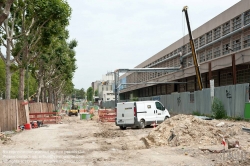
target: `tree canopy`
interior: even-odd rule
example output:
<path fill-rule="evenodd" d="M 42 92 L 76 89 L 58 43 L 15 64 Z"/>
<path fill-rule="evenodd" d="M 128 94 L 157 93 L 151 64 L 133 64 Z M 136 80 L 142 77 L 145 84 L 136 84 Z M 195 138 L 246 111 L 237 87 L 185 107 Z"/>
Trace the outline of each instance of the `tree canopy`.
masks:
<path fill-rule="evenodd" d="M 0 95 L 4 93 L 4 98 L 8 99 L 13 98 L 18 98 L 22 100 L 31 96 L 37 101 L 45 102 L 48 97 L 50 102 L 56 103 L 61 95 L 68 96 L 74 92 L 74 85 L 72 81 L 74 73 L 77 68 L 74 48 L 77 47 L 77 41 L 74 39 L 69 41 L 69 34 L 67 28 L 71 14 L 71 9 L 67 2 L 63 0 L 5 0 L 6 4 L 0 4 L 0 47 L 5 47 L 5 49 L 0 50 Z M 1 12 L 8 9 L 8 4 L 10 8 L 8 15 L 4 20 L 4 24 L 1 25 Z M 78 91 L 80 98 L 85 98 L 84 88 Z M 1 51 L 6 50 L 6 52 Z"/>

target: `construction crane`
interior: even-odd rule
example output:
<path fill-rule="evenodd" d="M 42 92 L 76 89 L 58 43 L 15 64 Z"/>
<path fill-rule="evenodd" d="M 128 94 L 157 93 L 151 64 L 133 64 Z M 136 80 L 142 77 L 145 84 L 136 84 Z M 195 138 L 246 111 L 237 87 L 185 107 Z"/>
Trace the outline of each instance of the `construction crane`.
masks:
<path fill-rule="evenodd" d="M 197 56 L 195 48 L 193 39 L 191 30 L 189 20 L 187 9 L 189 8 L 186 6 L 184 6 L 183 10 L 181 11 L 186 13 L 185 14 L 188 30 L 190 39 L 190 45 L 192 53 L 193 59 L 194 64 L 197 78 L 198 82 L 199 88 L 201 91 L 203 88 L 201 77 L 199 66 L 197 59 Z"/>

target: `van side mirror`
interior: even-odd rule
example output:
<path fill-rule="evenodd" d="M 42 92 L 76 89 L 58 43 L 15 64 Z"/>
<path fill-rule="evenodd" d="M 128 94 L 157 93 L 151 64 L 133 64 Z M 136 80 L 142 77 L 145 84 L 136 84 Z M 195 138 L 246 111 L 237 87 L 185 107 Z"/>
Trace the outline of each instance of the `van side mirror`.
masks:
<path fill-rule="evenodd" d="M 165 110 L 165 107 L 163 105 L 163 110 Z"/>

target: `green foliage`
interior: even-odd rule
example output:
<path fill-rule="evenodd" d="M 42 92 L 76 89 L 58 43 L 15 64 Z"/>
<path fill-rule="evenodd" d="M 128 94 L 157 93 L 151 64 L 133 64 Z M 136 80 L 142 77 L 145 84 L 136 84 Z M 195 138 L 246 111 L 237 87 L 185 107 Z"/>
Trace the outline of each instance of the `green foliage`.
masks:
<path fill-rule="evenodd" d="M 95 96 L 98 96 L 98 90 L 95 90 Z"/>
<path fill-rule="evenodd" d="M 227 117 L 226 112 L 222 103 L 218 98 L 214 98 L 214 100 L 212 106 L 212 112 L 215 119 L 221 119 L 226 117 L 226 115 Z"/>
<path fill-rule="evenodd" d="M 19 72 L 16 72 L 12 74 L 12 76 L 11 81 L 12 79 L 11 84 L 11 98 L 14 99 L 18 98 L 18 94 L 19 80 Z"/>
<path fill-rule="evenodd" d="M 88 101 L 92 101 L 93 99 L 93 88 L 91 87 L 90 86 L 87 90 L 87 99 Z"/>
<path fill-rule="evenodd" d="M 130 100 L 133 101 L 138 101 L 139 100 L 138 97 L 134 97 Z"/>
<path fill-rule="evenodd" d="M 192 115 L 201 116 L 200 112 L 198 111 L 194 111 L 193 110 Z"/>

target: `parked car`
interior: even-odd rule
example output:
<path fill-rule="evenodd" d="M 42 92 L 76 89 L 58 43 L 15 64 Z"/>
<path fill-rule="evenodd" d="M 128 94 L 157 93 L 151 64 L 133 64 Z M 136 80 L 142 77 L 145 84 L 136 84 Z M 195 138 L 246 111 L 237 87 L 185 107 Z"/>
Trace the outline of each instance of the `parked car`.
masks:
<path fill-rule="evenodd" d="M 159 124 L 161 123 L 168 118 L 170 118 L 170 115 L 168 111 L 163 105 L 161 102 L 157 101 L 137 101 L 135 102 L 125 102 L 117 103 L 117 116 L 115 120 L 116 126 L 118 126 L 123 130 L 127 128 L 127 127 L 131 127 L 133 128 L 135 127 L 143 129 L 145 126 L 149 126 L 154 123 Z"/>

